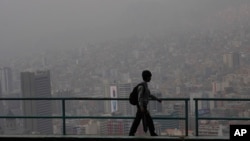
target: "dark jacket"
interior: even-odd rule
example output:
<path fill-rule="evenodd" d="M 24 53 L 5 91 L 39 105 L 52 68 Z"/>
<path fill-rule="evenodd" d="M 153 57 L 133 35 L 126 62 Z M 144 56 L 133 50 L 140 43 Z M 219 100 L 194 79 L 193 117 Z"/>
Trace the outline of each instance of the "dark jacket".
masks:
<path fill-rule="evenodd" d="M 158 98 L 153 95 L 151 95 L 151 93 L 149 89 L 148 90 L 148 86 L 146 82 L 142 82 L 141 84 L 143 84 L 138 87 L 138 103 L 140 107 L 147 107 L 149 100 L 150 99 L 152 99 L 157 100 Z"/>

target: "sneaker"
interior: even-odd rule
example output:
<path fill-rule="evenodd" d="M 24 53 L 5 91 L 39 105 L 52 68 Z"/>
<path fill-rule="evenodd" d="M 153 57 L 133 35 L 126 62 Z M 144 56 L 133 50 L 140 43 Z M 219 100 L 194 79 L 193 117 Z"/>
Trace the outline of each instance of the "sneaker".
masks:
<path fill-rule="evenodd" d="M 129 136 L 136 136 L 134 134 L 130 133 Z"/>
<path fill-rule="evenodd" d="M 159 136 L 155 133 L 152 133 L 151 136 Z"/>

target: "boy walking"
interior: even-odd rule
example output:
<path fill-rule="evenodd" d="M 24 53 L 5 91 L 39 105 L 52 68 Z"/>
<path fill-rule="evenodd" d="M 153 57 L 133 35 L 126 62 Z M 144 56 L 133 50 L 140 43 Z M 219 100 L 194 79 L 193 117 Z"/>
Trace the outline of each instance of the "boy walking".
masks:
<path fill-rule="evenodd" d="M 138 127 L 140 123 L 141 119 L 143 119 L 144 124 L 142 125 L 150 127 L 149 128 L 149 131 L 151 136 L 158 136 L 155 132 L 155 128 L 153 122 L 153 121 L 150 114 L 147 109 L 147 106 L 150 98 L 151 98 L 158 101 L 159 102 L 161 102 L 161 100 L 156 97 L 152 95 L 151 94 L 149 88 L 148 90 L 148 85 L 147 83 L 151 81 L 152 74 L 151 73 L 149 70 L 144 70 L 142 73 L 143 82 L 139 85 L 137 90 L 138 92 L 138 98 L 137 111 L 136 116 L 134 120 L 130 129 L 129 136 L 134 136 Z"/>

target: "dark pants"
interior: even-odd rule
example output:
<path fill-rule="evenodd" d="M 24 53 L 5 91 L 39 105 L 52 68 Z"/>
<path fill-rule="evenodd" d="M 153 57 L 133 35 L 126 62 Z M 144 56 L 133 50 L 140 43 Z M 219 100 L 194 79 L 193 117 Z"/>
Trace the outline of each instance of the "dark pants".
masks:
<path fill-rule="evenodd" d="M 133 135 L 135 134 L 137 129 L 139 125 L 141 120 L 143 117 L 144 115 L 146 118 L 146 122 L 149 129 L 150 134 L 153 135 L 155 134 L 155 129 L 152 118 L 151 117 L 148 111 L 147 112 L 147 107 L 144 107 L 145 111 L 144 113 L 142 112 L 141 111 L 138 105 L 137 107 L 137 111 L 136 116 L 130 129 L 129 135 Z"/>

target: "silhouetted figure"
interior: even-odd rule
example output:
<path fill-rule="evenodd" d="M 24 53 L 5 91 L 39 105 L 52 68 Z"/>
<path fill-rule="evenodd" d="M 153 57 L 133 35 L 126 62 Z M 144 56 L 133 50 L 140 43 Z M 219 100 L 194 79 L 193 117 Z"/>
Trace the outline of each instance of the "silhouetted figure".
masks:
<path fill-rule="evenodd" d="M 131 127 L 129 134 L 129 136 L 134 136 L 138 127 L 140 123 L 141 119 L 143 119 L 143 121 L 144 131 L 146 132 L 145 128 L 149 128 L 150 135 L 153 136 L 157 136 L 156 132 L 155 134 L 155 129 L 153 121 L 148 110 L 147 111 L 147 106 L 150 98 L 151 98 L 158 101 L 159 102 L 161 102 L 161 100 L 151 94 L 149 89 L 147 83 L 150 82 L 151 78 L 152 75 L 150 71 L 146 70 L 145 69 L 142 73 L 143 82 L 138 86 L 138 98 L 137 111 L 136 116 Z"/>

